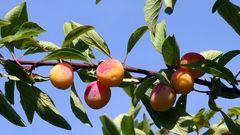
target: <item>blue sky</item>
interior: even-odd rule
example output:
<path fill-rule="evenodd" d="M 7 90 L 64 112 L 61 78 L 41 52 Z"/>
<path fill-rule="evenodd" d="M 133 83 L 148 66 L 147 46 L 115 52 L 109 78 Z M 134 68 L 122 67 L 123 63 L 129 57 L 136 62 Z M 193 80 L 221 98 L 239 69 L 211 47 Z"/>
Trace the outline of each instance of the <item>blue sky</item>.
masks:
<path fill-rule="evenodd" d="M 128 39 L 134 30 L 141 26 L 146 25 L 143 14 L 144 0 L 125 0 L 117 1 L 103 0 L 99 5 L 95 5 L 95 0 L 62 0 L 36 1 L 26 0 L 29 18 L 29 20 L 37 23 L 47 31 L 38 37 L 38 39 L 52 42 L 60 46 L 64 39 L 63 26 L 64 22 L 72 20 L 82 24 L 86 24 L 94 26 L 108 44 L 111 51 L 112 56 L 122 61 L 125 57 Z M 167 24 L 167 29 L 168 35 L 175 34 L 181 50 L 181 55 L 189 51 L 199 52 L 207 50 L 219 50 L 226 52 L 230 50 L 239 49 L 240 38 L 234 31 L 217 13 L 211 14 L 211 8 L 215 1 L 198 1 L 186 0 L 177 2 L 174 13 L 170 16 L 165 14 L 162 9 L 159 20 L 165 19 Z M 49 82 L 36 84 L 38 87 L 50 95 L 61 113 L 72 126 L 72 130 L 68 131 L 55 127 L 40 119 L 36 114 L 32 125 L 28 124 L 26 128 L 21 128 L 13 125 L 0 116 L 1 130 L 2 134 L 27 134 L 43 135 L 41 134 L 66 135 L 83 135 L 87 134 L 92 135 L 97 135 L 101 134 L 101 123 L 98 117 L 106 113 L 113 118 L 119 114 L 128 112 L 130 104 L 130 99 L 120 88 L 112 88 L 112 96 L 108 105 L 102 109 L 98 110 L 94 110 L 84 105 L 89 117 L 92 122 L 94 127 L 90 128 L 81 123 L 73 114 L 70 107 L 69 91 L 60 91 L 53 87 Z M 130 54 L 126 64 L 132 66 L 152 70 L 157 70 L 165 68 L 162 57 L 154 48 L 150 41 L 149 33 L 146 33 L 138 43 Z M 208 96 L 193 92 L 188 97 L 188 104 L 187 109 L 191 114 L 195 113 L 202 107 L 208 108 L 207 105 Z M 19 0 L 10 1 L 4 0 L 0 0 L 1 6 L 0 13 L 0 17 L 3 18 L 5 13 L 12 8 L 23 1 Z M 75 83 L 78 94 L 84 103 L 83 94 L 86 84 L 81 82 L 75 73 Z M 26 122 L 27 120 L 19 102 L 19 93 L 15 92 L 15 103 L 14 107 Z M 216 102 L 225 109 L 230 106 L 237 105 L 237 100 L 226 100 L 220 99 Z M 238 57 L 227 65 L 235 74 L 239 70 L 239 66 L 234 66 L 239 63 Z M 48 75 L 50 67 L 40 67 L 35 70 L 44 75 Z M 99 60 L 108 58 L 98 51 L 94 51 L 97 58 L 95 62 Z M 45 55 L 34 55 L 29 57 L 24 57 L 24 59 L 40 59 Z M 5 79 L 0 79 L 0 89 L 3 90 Z M 0 52 L 9 57 L 11 57 L 2 48 Z M 217 114 L 213 121 L 216 122 L 221 118 Z M 146 112 L 144 106 L 139 118 L 142 119 L 142 113 Z M 199 89 L 206 90 L 207 88 L 200 86 L 195 86 Z M 239 1 L 234 1 L 239 5 Z M 204 76 L 204 77 L 208 79 L 209 76 Z"/>

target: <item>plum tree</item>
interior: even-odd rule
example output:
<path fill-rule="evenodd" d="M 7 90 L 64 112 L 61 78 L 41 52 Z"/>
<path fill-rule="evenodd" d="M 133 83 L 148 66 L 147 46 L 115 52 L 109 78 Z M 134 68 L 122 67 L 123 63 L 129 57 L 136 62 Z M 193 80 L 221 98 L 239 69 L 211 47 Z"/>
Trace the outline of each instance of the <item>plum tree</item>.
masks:
<path fill-rule="evenodd" d="M 171 83 L 173 87 L 176 92 L 176 93 L 187 94 L 193 89 L 194 81 L 191 75 L 188 71 L 182 69 L 178 69 L 180 70 L 175 71 L 172 76 L 171 79 Z"/>
<path fill-rule="evenodd" d="M 180 64 L 190 64 L 201 61 L 205 59 L 201 54 L 193 52 L 189 52 L 182 56 L 181 61 L 180 59 Z M 185 70 L 191 74 L 193 78 L 197 78 L 203 76 L 204 74 L 204 72 L 196 70 L 197 69 L 192 69 L 188 67 L 184 66 L 180 66 L 180 68 Z"/>
<path fill-rule="evenodd" d="M 152 108 L 157 111 L 165 111 L 171 108 L 173 105 L 176 99 L 176 93 L 173 88 L 170 88 L 172 87 L 166 85 L 166 84 L 159 83 L 158 85 L 154 86 L 154 87 L 151 94 L 150 99 L 150 103 Z"/>
<path fill-rule="evenodd" d="M 111 58 L 107 60 L 102 62 L 98 66 L 96 70 L 97 77 L 100 82 L 104 85 L 109 87 L 116 86 L 120 85 L 121 84 L 124 77 L 124 69 L 122 63 L 117 60 L 113 58 Z"/>
<path fill-rule="evenodd" d="M 70 64 L 66 63 L 61 63 L 57 64 L 51 69 L 49 77 L 51 82 L 56 88 L 64 90 L 68 88 L 72 85 L 73 79 L 74 78 L 73 69 Z"/>
<path fill-rule="evenodd" d="M 84 95 L 84 98 L 88 106 L 94 109 L 99 109 L 103 107 L 109 102 L 111 95 L 111 91 L 109 87 L 105 86 L 98 81 L 94 81 L 90 83 L 89 83 L 86 88 Z"/>
<path fill-rule="evenodd" d="M 20 96 L 20 102 L 29 124 L 33 123 L 34 114 L 39 115 L 41 119 L 46 121 L 55 126 L 69 130 L 71 130 L 71 126 L 60 113 L 48 93 L 47 88 L 42 91 L 39 83 L 50 80 L 55 87 L 63 90 L 71 87 L 70 94 L 70 99 L 71 109 L 74 114 L 80 121 L 86 125 L 93 126 L 81 100 L 82 93 L 86 103 L 91 109 L 99 109 L 104 107 L 109 101 L 111 97 L 111 87 L 117 87 L 122 89 L 130 99 L 130 108 L 128 113 L 120 114 L 117 118 L 113 120 L 106 115 L 100 116 L 103 134 L 116 135 L 124 134 L 122 135 L 149 134 L 153 135 L 162 134 L 166 135 L 170 132 L 178 134 L 188 134 L 195 131 L 198 134 L 232 134 L 236 135 L 240 134 L 239 119 L 240 106 L 226 108 L 220 107 L 216 101 L 217 98 L 234 99 L 240 97 L 239 80 L 240 71 L 234 71 L 226 66 L 233 58 L 240 54 L 240 50 L 232 50 L 225 53 L 219 50 L 208 50 L 200 53 L 192 52 L 187 53 L 180 58 L 180 48 L 175 35 L 167 35 L 166 26 L 166 21 L 159 22 L 159 11 L 163 11 L 161 8 L 164 7 L 164 11 L 169 15 L 173 12 L 176 0 L 146 0 L 144 7 L 144 17 L 146 22 L 146 26 L 141 26 L 134 31 L 129 38 L 124 61 L 122 63 L 118 60 L 113 58 L 106 42 L 93 26 L 85 25 L 72 21 L 64 23 L 64 32 L 65 36 L 61 45 L 59 46 L 47 41 L 42 41 L 39 35 L 46 31 L 36 23 L 29 20 L 28 15 L 26 2 L 21 3 L 12 9 L 5 15 L 4 19 L 0 19 L 0 80 L 6 82 L 1 84 L 1 89 L 5 89 L 5 93 L 0 90 L 0 115 L 12 123 L 19 126 L 27 126 L 24 121 L 14 108 L 15 88 Z M 130 52 L 146 32 L 150 33 L 149 40 L 156 50 L 163 58 L 165 64 L 158 64 L 160 67 L 154 71 L 131 66 L 125 64 Z M 240 35 L 239 15 L 240 11 L 240 7 L 227 0 L 216 0 L 211 12 L 216 12 L 223 17 L 230 26 Z M 205 94 L 208 100 L 201 100 L 207 105 L 208 110 L 202 108 L 195 114 L 189 112 L 187 97 L 193 94 Z M 78 76 L 83 83 L 89 83 L 86 88 L 85 92 L 76 89 L 74 84 L 81 84 L 80 81 L 73 82 L 75 72 Z M 32 55 L 37 53 L 47 54 L 42 58 L 36 61 L 35 57 L 28 57 L 33 60 L 23 60 L 26 55 Z M 48 77 L 45 76 L 41 70 L 34 70 L 45 66 L 53 66 Z M 95 51 L 99 51 L 110 59 L 108 59 L 100 63 L 95 59 L 102 59 L 95 56 Z M 210 120 L 217 113 L 221 114 L 218 124 L 212 124 Z M 149 54 L 138 53 L 144 55 L 144 59 L 140 61 L 142 64 L 153 59 Z M 193 88 L 194 84 L 203 86 L 208 90 L 204 91 L 198 90 Z M 139 112 L 144 112 L 142 121 L 139 121 L 137 116 Z M 199 78 L 207 72 L 210 77 L 205 79 Z M 118 97 L 116 102 L 121 102 L 122 99 Z M 197 93 L 189 93 L 193 90 Z M 95 0 L 98 3 L 102 0 Z M 146 107 L 141 110 L 142 106 Z M 121 26 L 113 24 L 117 27 Z M 206 128 L 201 132 L 200 130 Z"/>

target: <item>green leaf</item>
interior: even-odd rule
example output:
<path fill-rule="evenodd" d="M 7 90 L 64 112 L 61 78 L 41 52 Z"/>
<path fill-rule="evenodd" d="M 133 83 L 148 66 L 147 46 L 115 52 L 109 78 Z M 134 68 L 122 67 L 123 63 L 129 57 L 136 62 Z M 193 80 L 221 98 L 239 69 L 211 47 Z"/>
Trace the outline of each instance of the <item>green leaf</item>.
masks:
<path fill-rule="evenodd" d="M 220 93 L 222 86 L 221 87 L 221 82 L 219 78 L 213 78 L 211 81 L 212 85 L 210 89 L 211 91 L 211 96 L 213 99 L 217 99 Z"/>
<path fill-rule="evenodd" d="M 219 77 L 231 82 L 234 84 L 237 84 L 238 83 L 235 77 L 231 71 L 227 68 L 224 67 L 218 63 L 210 60 L 205 60 L 191 64 L 185 65 L 182 66 L 192 67 L 191 68 L 207 73 L 208 73 L 216 77 Z"/>
<path fill-rule="evenodd" d="M 92 69 L 81 69 L 77 71 L 78 74 L 80 78 L 83 82 L 92 82 L 97 80 L 96 73 L 95 74 L 96 71 Z"/>
<path fill-rule="evenodd" d="M 155 35 L 152 31 L 150 34 L 151 38 L 151 40 L 155 48 L 158 52 L 162 53 L 162 46 L 164 42 L 167 37 L 166 30 L 166 24 L 165 20 L 161 21 L 160 23 L 156 25 L 156 30 Z"/>
<path fill-rule="evenodd" d="M 111 118 L 108 117 L 110 116 L 104 115 L 99 117 L 101 118 L 100 119 L 104 129 L 107 134 L 108 135 L 120 135 L 120 133 L 118 129 L 114 123 L 111 119 Z"/>
<path fill-rule="evenodd" d="M 76 44 L 74 39 L 73 43 L 73 47 L 72 48 L 76 49 L 82 52 L 82 54 L 86 56 L 87 57 L 92 58 L 90 59 L 95 59 L 95 58 L 94 54 L 92 50 L 86 43 L 81 40 L 77 40 Z"/>
<path fill-rule="evenodd" d="M 133 106 L 131 103 L 131 106 L 128 112 L 128 114 L 132 116 L 134 118 L 136 118 L 138 114 L 141 109 L 141 105 L 139 103 L 137 106 Z"/>
<path fill-rule="evenodd" d="M 71 108 L 75 116 L 83 123 L 88 126 L 92 127 L 92 125 L 83 106 L 82 103 L 82 102 L 79 97 L 75 88 L 74 84 L 73 82 L 71 89 L 70 96 L 70 100 Z"/>
<path fill-rule="evenodd" d="M 146 135 L 144 132 L 136 128 L 134 128 L 136 135 Z"/>
<path fill-rule="evenodd" d="M 32 78 L 36 81 L 34 82 L 42 82 L 50 80 L 49 79 L 49 77 L 42 76 L 34 73 L 31 74 Z"/>
<path fill-rule="evenodd" d="M 17 88 L 20 94 L 20 101 L 26 115 L 29 122 L 30 123 L 32 123 L 35 111 L 36 105 L 35 94 L 32 86 L 30 86 L 27 84 L 23 82 L 19 81 L 17 81 Z"/>
<path fill-rule="evenodd" d="M 129 53 L 138 41 L 144 34 L 148 29 L 148 27 L 147 26 L 144 26 L 140 27 L 136 30 L 133 32 L 128 41 L 127 52 L 128 55 Z"/>
<path fill-rule="evenodd" d="M 18 65 L 9 60 L 3 60 L 5 61 L 1 61 L 1 63 L 7 71 L 11 73 L 11 74 L 15 76 L 21 80 L 27 83 L 29 83 L 33 84 L 35 82 L 32 77 L 25 72 L 22 68 L 23 67 L 21 67 Z"/>
<path fill-rule="evenodd" d="M 160 83 L 164 83 L 165 84 L 170 85 L 170 80 L 172 73 L 172 72 L 167 69 L 161 69 L 156 75 L 156 76 Z"/>
<path fill-rule="evenodd" d="M 0 114 L 4 117 L 9 121 L 14 124 L 20 126 L 25 127 L 26 125 L 24 121 L 22 119 L 15 111 L 11 106 L 1 91 L 0 92 Z"/>
<path fill-rule="evenodd" d="M 15 76 L 7 74 L 5 74 L 1 72 L 0 71 L 0 76 L 3 76 L 8 77 L 9 80 L 18 81 L 20 81 L 19 78 L 18 78 Z"/>
<path fill-rule="evenodd" d="M 222 51 L 214 50 L 209 50 L 199 53 L 206 59 L 210 60 L 215 61 L 222 56 L 223 52 Z"/>
<path fill-rule="evenodd" d="M 219 8 L 223 5 L 226 4 L 224 3 L 230 1 L 228 0 L 216 0 L 216 1 L 213 6 L 212 9 L 212 13 L 216 12 L 218 9 Z"/>
<path fill-rule="evenodd" d="M 240 10 L 240 7 L 239 7 L 228 1 L 226 1 L 222 6 L 218 8 L 218 12 L 225 20 L 235 31 L 236 32 L 240 35 L 240 12 L 239 14 Z"/>
<path fill-rule="evenodd" d="M 211 91 L 211 96 L 215 99 L 219 97 L 231 99 L 238 98 L 239 96 L 233 93 L 229 92 L 228 91 L 223 89 L 224 88 L 228 87 L 223 83 L 221 81 L 218 77 L 217 79 L 212 79 L 211 84 L 212 82 Z"/>
<path fill-rule="evenodd" d="M 96 4 L 99 4 L 101 0 L 96 0 Z"/>
<path fill-rule="evenodd" d="M 11 22 L 11 24 L 1 28 L 1 34 L 2 38 L 7 36 L 10 35 L 14 35 L 18 30 L 18 29 L 23 23 L 28 21 L 28 16 L 26 6 L 26 2 L 23 2 L 12 9 L 6 14 L 4 18 L 7 18 L 5 19 Z"/>
<path fill-rule="evenodd" d="M 175 107 L 183 111 L 186 111 L 187 99 L 187 95 L 181 95 L 178 99 L 176 103 L 176 106 Z"/>
<path fill-rule="evenodd" d="M 165 4 L 165 13 L 170 14 L 168 15 L 172 14 L 172 13 L 174 9 L 175 4 L 177 0 L 164 0 Z"/>
<path fill-rule="evenodd" d="M 10 24 L 12 24 L 8 21 L 2 20 L 0 18 L 0 28 L 4 26 L 6 26 Z"/>
<path fill-rule="evenodd" d="M 240 107 L 232 107 L 228 109 L 228 112 L 232 114 L 240 116 Z"/>
<path fill-rule="evenodd" d="M 208 110 L 204 112 L 204 116 L 205 116 L 207 120 L 209 120 L 214 117 L 214 115 L 218 112 L 213 110 L 209 109 L 211 110 Z"/>
<path fill-rule="evenodd" d="M 162 5 L 162 0 L 146 0 L 144 7 L 144 13 L 145 21 L 147 22 L 149 30 L 154 34 L 152 35 L 155 35 L 156 25 L 158 18 L 160 9 Z"/>
<path fill-rule="evenodd" d="M 230 132 L 234 135 L 238 135 L 240 132 L 240 126 L 235 123 L 234 122 L 234 121 L 221 110 L 220 111 L 223 117 Z"/>
<path fill-rule="evenodd" d="M 183 134 L 183 133 L 186 134 L 192 131 L 193 129 L 194 124 L 192 120 L 192 117 L 187 113 L 178 108 L 174 107 L 166 111 L 162 112 L 160 112 L 153 110 L 150 104 L 149 97 L 145 96 L 140 100 L 143 102 L 143 103 L 149 114 L 157 127 L 160 128 L 164 127 L 165 128 L 172 131 Z"/>
<path fill-rule="evenodd" d="M 209 120 L 208 120 L 204 114 L 205 110 L 205 108 L 203 108 L 199 110 L 197 114 L 193 117 L 193 120 L 197 128 L 198 129 L 196 129 L 198 133 L 200 129 L 204 127 L 206 127 L 206 128 L 210 126 Z"/>
<path fill-rule="evenodd" d="M 219 125 L 215 124 L 214 124 L 210 127 L 212 128 L 210 128 L 204 133 L 202 134 L 205 135 L 223 135 L 221 134 L 225 133 L 229 131 L 227 127 L 224 125 L 217 126 Z"/>
<path fill-rule="evenodd" d="M 229 61 L 235 57 L 240 54 L 240 50 L 233 50 L 231 51 L 230 51 L 226 53 L 219 59 L 218 63 L 223 66 L 225 66 Z"/>
<path fill-rule="evenodd" d="M 218 107 L 215 101 L 211 95 L 209 95 L 208 105 L 210 109 L 216 111 L 220 111 L 221 109 L 222 108 Z"/>
<path fill-rule="evenodd" d="M 16 39 L 15 40 L 23 39 L 24 38 L 28 38 L 32 37 L 37 36 L 42 33 L 46 31 L 37 24 L 32 22 L 26 22 L 24 23 L 23 23 L 19 29 L 15 34 L 16 35 L 14 35 Z"/>
<path fill-rule="evenodd" d="M 170 66 L 175 66 L 179 63 L 180 59 L 180 54 L 178 45 L 174 35 L 173 36 L 169 36 L 164 42 L 162 48 L 162 53 L 165 63 Z"/>
<path fill-rule="evenodd" d="M 147 119 L 146 114 L 143 114 L 142 127 L 140 129 L 145 132 L 146 135 L 151 135 L 152 130 L 151 127 L 150 123 L 148 122 L 151 122 Z"/>
<path fill-rule="evenodd" d="M 87 61 L 86 57 L 79 51 L 75 49 L 71 48 L 61 48 L 63 49 L 59 49 L 50 53 L 41 60 L 41 61 L 52 60 L 67 59 L 78 60 Z"/>
<path fill-rule="evenodd" d="M 179 117 L 178 121 L 173 129 L 171 130 L 170 131 L 176 134 L 181 135 L 186 135 L 196 130 L 196 128 L 192 119 L 192 116 L 181 116 L 183 117 Z M 169 134 L 164 128 L 162 131 L 164 135 L 165 135 Z"/>
<path fill-rule="evenodd" d="M 15 81 L 9 79 L 6 83 L 5 81 L 5 96 L 8 101 L 13 105 L 14 103 L 14 93 Z"/>
<path fill-rule="evenodd" d="M 93 29 L 95 28 L 91 26 L 87 26 L 87 25 L 85 26 L 80 26 L 74 29 L 67 34 L 62 44 L 62 48 L 69 47 L 73 40 L 77 38 L 81 35 L 87 32 L 88 31 L 92 30 Z"/>
<path fill-rule="evenodd" d="M 122 87 L 124 91 L 129 97 L 133 98 L 133 94 L 136 87 L 136 85 L 134 84 L 127 84 L 127 86 L 120 86 L 123 84 L 125 83 L 123 83 L 119 86 Z"/>
<path fill-rule="evenodd" d="M 110 51 L 106 43 L 102 37 L 94 30 L 91 30 L 87 32 L 88 33 L 83 34 L 76 39 L 80 40 L 84 41 L 83 42 L 89 46 L 94 48 L 102 52 L 108 56 L 110 56 Z M 65 34 L 66 34 L 73 29 L 75 29 L 76 28 L 84 25 L 77 23 L 73 21 L 70 21 L 72 22 L 66 23 L 64 24 L 64 28 Z"/>
<path fill-rule="evenodd" d="M 154 78 L 150 78 L 143 81 L 134 91 L 134 98 L 132 100 L 133 105 L 136 106 L 140 99 L 144 96 L 146 92 L 156 80 L 155 76 Z"/>
<path fill-rule="evenodd" d="M 53 43 L 52 42 L 44 41 L 39 41 L 37 42 L 36 43 L 36 44 L 29 48 L 24 54 L 25 55 L 32 54 L 40 52 L 50 52 L 55 51 L 61 48 L 59 47 Z"/>
<path fill-rule="evenodd" d="M 134 130 L 134 126 L 133 117 L 129 115 L 124 115 L 122 119 L 121 125 L 121 129 L 123 133 L 123 135 L 136 135 Z"/>
<path fill-rule="evenodd" d="M 18 48 L 19 41 L 17 40 L 25 39 L 27 40 L 23 40 L 19 42 L 21 43 L 22 41 L 26 41 L 25 42 L 30 40 L 31 42 L 27 44 L 27 45 L 31 45 L 33 44 L 34 46 L 34 42 L 36 42 L 32 37 L 38 36 L 40 34 L 44 32 L 45 32 L 45 30 L 41 28 L 38 24 L 31 22 L 27 22 L 23 23 L 19 29 L 14 35 L 10 35 L 5 37 L 0 41 L 3 43 L 8 43 L 16 41 L 18 43 L 12 43 L 14 44 L 18 44 L 16 45 Z M 26 45 L 26 43 L 24 44 Z"/>
<path fill-rule="evenodd" d="M 55 106 L 53 102 L 49 96 L 36 87 L 32 87 L 35 89 L 33 89 L 35 93 L 36 103 L 37 104 L 36 111 L 39 116 L 44 120 L 55 126 L 59 127 L 64 129 L 71 130 L 71 126 L 68 123 L 61 115 Z"/>

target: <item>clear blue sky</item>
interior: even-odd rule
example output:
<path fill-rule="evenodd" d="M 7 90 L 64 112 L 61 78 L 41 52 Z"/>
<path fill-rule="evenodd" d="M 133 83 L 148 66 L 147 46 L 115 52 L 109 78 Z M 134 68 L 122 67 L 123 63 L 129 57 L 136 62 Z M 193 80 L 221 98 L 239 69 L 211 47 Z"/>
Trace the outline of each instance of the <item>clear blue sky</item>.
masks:
<path fill-rule="evenodd" d="M 63 29 L 63 23 L 72 20 L 82 24 L 86 24 L 94 26 L 108 44 L 111 51 L 112 56 L 120 60 L 124 60 L 128 38 L 135 29 L 141 26 L 146 25 L 143 14 L 144 0 L 123 0 L 119 1 L 113 0 L 103 0 L 99 5 L 95 5 L 95 0 L 51 0 L 47 1 L 26 0 L 29 17 L 29 20 L 37 23 L 47 31 L 41 35 L 38 39 L 43 40 L 50 41 L 60 46 L 64 38 Z M 216 50 L 221 50 L 224 52 L 235 49 L 239 49 L 240 38 L 228 24 L 217 14 L 212 14 L 211 9 L 215 0 L 210 1 L 206 0 L 202 1 L 185 0 L 177 2 L 174 13 L 170 16 L 161 11 L 160 19 L 165 19 L 167 23 L 167 31 L 169 35 L 175 34 L 181 50 L 181 55 L 190 51 L 199 52 L 211 49 Z M 81 123 L 73 114 L 70 107 L 69 91 L 60 91 L 53 87 L 49 82 L 36 84 L 38 87 L 50 95 L 61 113 L 72 126 L 72 130 L 68 131 L 55 127 L 40 119 L 36 114 L 32 125 L 28 124 L 25 128 L 15 126 L 0 116 L 1 130 L 1 134 L 23 134 L 27 135 L 31 134 L 38 135 L 48 134 L 55 135 L 98 135 L 102 134 L 99 116 L 106 113 L 113 118 L 119 114 L 128 112 L 130 103 L 130 99 L 120 88 L 112 88 L 112 96 L 108 105 L 102 109 L 98 110 L 93 110 L 86 105 L 83 99 L 83 95 L 86 84 L 81 82 L 77 75 L 75 75 L 75 83 L 77 91 L 84 104 L 85 108 L 94 127 L 90 128 Z M 157 70 L 165 68 L 162 57 L 154 48 L 150 41 L 149 33 L 147 33 L 138 43 L 130 54 L 126 64 L 136 67 L 153 70 Z M 193 114 L 203 107 L 207 108 L 207 96 L 199 93 L 192 92 L 188 97 L 188 101 L 187 110 Z M 21 0 L 0 0 L 0 18 L 3 18 L 5 13 L 12 8 L 23 1 Z M 16 90 L 15 95 L 15 103 L 14 107 L 26 122 L 27 120 L 19 102 L 19 94 Z M 225 100 L 219 99 L 216 103 L 226 108 L 230 106 L 237 105 L 237 100 Z M 239 56 L 228 65 L 235 74 L 239 69 L 239 60 Z M 50 69 L 49 67 L 39 67 L 36 71 L 47 76 Z M 95 51 L 97 61 L 106 58 L 102 53 Z M 35 55 L 30 57 L 24 57 L 24 59 L 41 59 L 44 55 Z M 3 90 L 5 79 L 0 79 L 0 89 Z M 221 118 L 217 114 L 213 121 L 216 122 Z M 0 52 L 9 57 L 8 53 L 1 49 Z M 206 90 L 207 88 L 199 86 L 195 86 L 199 89 Z M 145 112 L 144 106 L 139 118 L 142 119 L 142 113 Z M 239 1 L 234 1 L 239 5 Z M 203 76 L 208 79 L 209 76 Z"/>

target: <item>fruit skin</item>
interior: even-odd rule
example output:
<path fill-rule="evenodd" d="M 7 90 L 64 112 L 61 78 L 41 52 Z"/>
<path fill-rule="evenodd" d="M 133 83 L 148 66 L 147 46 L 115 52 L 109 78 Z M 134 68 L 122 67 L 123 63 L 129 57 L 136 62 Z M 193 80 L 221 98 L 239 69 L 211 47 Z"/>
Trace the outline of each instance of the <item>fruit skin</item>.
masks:
<path fill-rule="evenodd" d="M 188 94 L 193 88 L 194 83 L 194 79 L 192 77 L 190 73 L 185 70 L 180 69 L 176 71 L 175 71 L 172 76 L 171 79 L 171 83 L 176 92 L 177 93 L 184 94 Z"/>
<path fill-rule="evenodd" d="M 173 105 L 176 99 L 176 93 L 172 87 L 171 89 L 171 87 L 161 83 L 157 85 L 153 88 L 150 99 L 150 103 L 152 107 L 155 111 L 165 111 L 171 108 Z"/>
<path fill-rule="evenodd" d="M 89 83 L 86 88 L 84 95 L 85 103 L 86 101 L 87 105 L 93 109 L 99 109 L 103 107 L 109 102 L 111 95 L 111 91 L 109 87 L 105 86 L 98 81 L 94 81 L 94 82 Z"/>
<path fill-rule="evenodd" d="M 96 70 L 97 77 L 100 82 L 104 85 L 109 87 L 116 86 L 117 86 L 121 84 L 124 77 L 124 68 L 122 64 L 122 63 L 117 60 L 113 58 L 111 58 L 107 60 L 100 63 Z"/>
<path fill-rule="evenodd" d="M 64 90 L 70 87 L 72 84 L 74 76 L 73 69 L 70 64 L 66 63 L 60 63 L 56 64 L 51 70 L 50 73 L 50 80 L 51 82 L 56 88 Z"/>
<path fill-rule="evenodd" d="M 201 54 L 193 52 L 189 52 L 191 53 L 187 53 L 181 58 L 180 63 L 181 64 L 190 64 L 201 61 L 205 59 Z M 191 74 L 193 78 L 197 78 L 203 76 L 204 74 L 204 72 L 198 71 L 196 69 L 192 69 L 188 67 L 184 66 L 180 66 L 180 68 L 186 70 Z"/>

